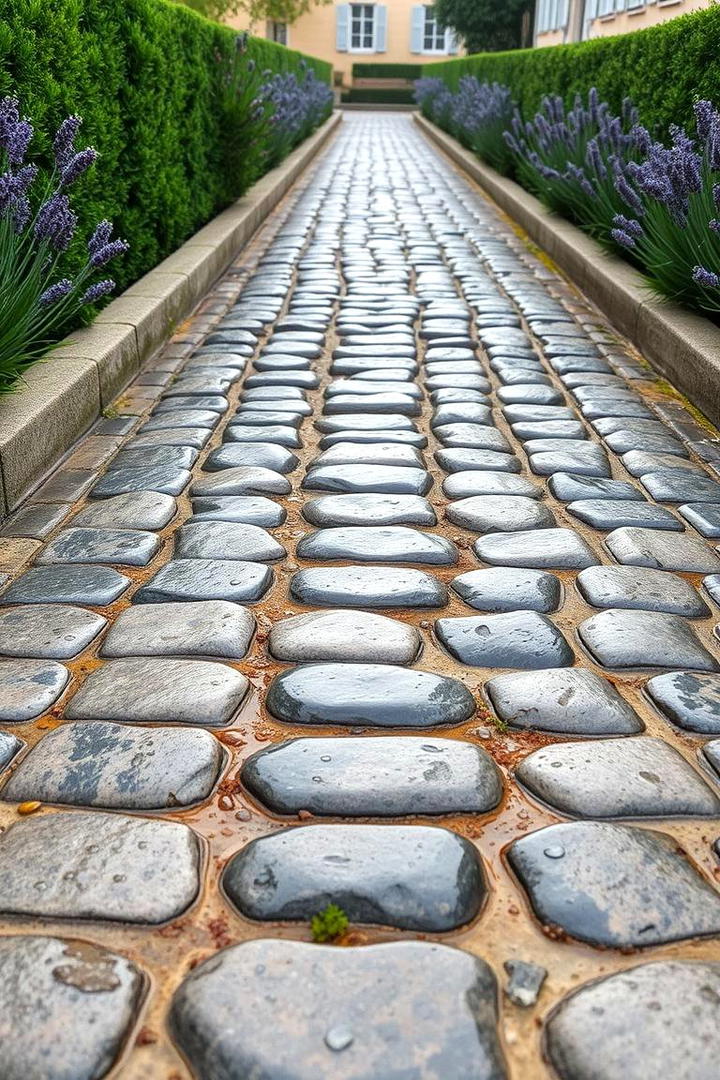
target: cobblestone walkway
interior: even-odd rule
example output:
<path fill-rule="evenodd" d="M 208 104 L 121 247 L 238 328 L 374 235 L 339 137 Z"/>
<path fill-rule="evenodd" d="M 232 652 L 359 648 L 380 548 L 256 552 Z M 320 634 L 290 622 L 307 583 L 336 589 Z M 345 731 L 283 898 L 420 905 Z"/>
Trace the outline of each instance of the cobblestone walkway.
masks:
<path fill-rule="evenodd" d="M 185 327 L 74 453 L 3 529 L 0 551 L 9 579 L 0 600 L 0 757 L 5 770 L 0 800 L 0 1076 L 5 1080 L 88 1080 L 107 1074 L 146 1080 L 486 1080 L 559 1076 L 564 1080 L 711 1080 L 720 1060 L 720 904 L 717 841 L 720 812 L 720 681 L 716 630 L 720 594 L 718 445 L 586 303 L 401 115 L 353 114 L 307 178 Z M 344 908 L 351 926 L 338 945 L 311 944 L 310 919 L 332 902 Z"/>

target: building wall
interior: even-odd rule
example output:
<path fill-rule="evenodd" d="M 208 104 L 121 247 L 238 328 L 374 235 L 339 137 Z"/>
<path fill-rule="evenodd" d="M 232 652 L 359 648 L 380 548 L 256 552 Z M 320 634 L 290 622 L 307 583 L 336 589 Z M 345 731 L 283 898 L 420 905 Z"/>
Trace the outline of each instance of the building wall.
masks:
<path fill-rule="evenodd" d="M 714 0 L 537 0 L 535 42 L 538 47 L 604 36 L 616 35 L 637 30 L 666 21 L 672 18 L 711 6 Z"/>
<path fill-rule="evenodd" d="M 345 16 L 337 9 L 348 9 L 351 5 L 338 3 L 334 0 L 331 4 L 319 5 L 287 28 L 287 45 L 332 63 L 335 71 L 342 74 L 344 85 L 350 85 L 352 64 L 362 62 L 401 63 L 428 63 L 435 59 L 440 60 L 464 50 L 457 49 L 451 35 L 446 35 L 444 52 L 415 51 L 413 46 L 418 44 L 420 9 L 426 7 L 411 0 L 387 0 L 382 4 L 372 4 L 377 21 L 383 19 L 385 23 L 384 41 L 379 38 L 377 44 L 385 47 L 381 50 L 338 50 L 338 22 Z M 249 26 L 241 15 L 227 20 L 238 29 L 247 29 L 260 36 L 272 36 L 272 30 L 264 25 Z"/>

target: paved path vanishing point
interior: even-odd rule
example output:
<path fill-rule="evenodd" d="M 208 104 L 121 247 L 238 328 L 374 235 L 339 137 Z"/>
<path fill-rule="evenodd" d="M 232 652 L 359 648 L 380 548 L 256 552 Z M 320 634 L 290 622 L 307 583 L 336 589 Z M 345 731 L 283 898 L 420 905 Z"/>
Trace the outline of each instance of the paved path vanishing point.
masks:
<path fill-rule="evenodd" d="M 711 1080 L 720 1055 L 720 902 L 716 846 L 720 814 L 719 535 L 718 447 L 600 316 L 414 128 L 408 116 L 356 114 L 187 325 L 2 532 L 0 555 L 10 574 L 0 601 L 0 750 L 6 770 L 0 800 L 0 1072 L 5 1080 L 91 1080 L 113 1066 L 125 1080 L 320 1080 L 532 1080 L 557 1074 L 565 1080 Z M 311 944 L 310 919 L 332 902 L 344 908 L 351 926 L 337 945 Z"/>

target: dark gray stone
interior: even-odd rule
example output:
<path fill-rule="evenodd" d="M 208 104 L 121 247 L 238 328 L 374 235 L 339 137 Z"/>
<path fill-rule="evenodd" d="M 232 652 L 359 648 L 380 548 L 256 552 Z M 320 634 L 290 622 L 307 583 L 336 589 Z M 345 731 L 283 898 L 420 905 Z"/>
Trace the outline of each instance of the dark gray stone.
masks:
<path fill-rule="evenodd" d="M 710 538 L 720 538 L 720 503 L 695 503 L 691 502 L 678 506 L 678 511 L 686 521 L 705 537 Z"/>
<path fill-rule="evenodd" d="M 0 913 L 49 918 L 89 919 L 157 925 L 178 916 L 192 903 L 199 889 L 200 847 L 196 834 L 184 824 L 96 811 L 60 812 L 27 818 L 10 826 L 0 837 Z"/>
<path fill-rule="evenodd" d="M 450 503 L 446 509 L 446 515 L 449 521 L 471 531 L 486 534 L 500 532 L 504 535 L 514 532 L 550 527 L 555 524 L 555 519 L 547 507 L 531 499 L 520 496 L 505 496 L 479 495 Z M 480 473 L 475 475 L 489 475 Z"/>
<path fill-rule="evenodd" d="M 479 538 L 473 548 L 480 559 L 490 564 L 543 569 L 578 569 L 597 564 L 598 560 L 583 539 L 572 530 L 561 528 L 544 528 L 516 533 L 502 532 Z"/>
<path fill-rule="evenodd" d="M 390 526 L 376 527 L 340 527 L 321 530 L 305 536 L 299 541 L 296 550 L 297 558 L 320 561 L 343 561 L 393 563 L 397 562 L 438 565 L 452 565 L 458 562 L 458 550 L 452 542 L 438 535 L 422 532 L 402 526 Z"/>
<path fill-rule="evenodd" d="M 516 438 L 523 442 L 536 439 L 555 438 L 565 438 L 571 440 L 585 439 L 586 431 L 582 423 L 576 420 L 537 420 L 533 421 L 514 422 L 511 426 L 512 431 Z"/>
<path fill-rule="evenodd" d="M 423 468 L 423 457 L 416 448 L 395 443 L 358 444 L 357 443 L 336 443 L 313 461 L 313 467 L 324 467 L 338 465 L 378 465 Z"/>
<path fill-rule="evenodd" d="M 535 452 L 530 453 L 529 462 L 531 470 L 537 475 L 550 476 L 558 472 L 597 477 L 609 478 L 611 474 L 610 467 L 607 457 L 600 447 L 592 443 L 586 443 L 582 449 L 576 448 L 564 452 L 559 450 Z"/>
<path fill-rule="evenodd" d="M 475 496 L 507 496 L 537 499 L 542 495 L 542 488 L 525 477 L 513 475 L 505 471 L 496 472 L 488 470 L 468 470 L 456 472 L 443 480 L 443 491 L 450 499 L 464 499 Z"/>
<path fill-rule="evenodd" d="M 28 800 L 121 810 L 154 810 L 191 805 L 208 797 L 217 781 L 223 762 L 223 751 L 220 743 L 208 732 L 195 728 L 144 728 L 96 721 L 64 725 L 48 733 L 22 761 L 2 790 L 2 799 L 19 803 Z"/>
<path fill-rule="evenodd" d="M 62 660 L 74 657 L 95 639 L 106 624 L 106 619 L 100 615 L 85 609 L 62 605 L 46 604 L 33 604 L 26 607 L 18 607 L 0 611 L 0 656 Z"/>
<path fill-rule="evenodd" d="M 320 418 L 315 421 L 315 426 L 317 430 L 325 434 L 329 434 L 343 432 L 349 429 L 373 432 L 388 430 L 400 430 L 415 431 L 415 425 L 409 418 L 400 413 L 389 413 L 375 414 L 366 412 L 362 413 L 349 413 L 339 414 L 333 417 Z"/>
<path fill-rule="evenodd" d="M 91 529 L 113 529 L 162 530 L 176 514 L 176 502 L 172 496 L 153 491 L 140 491 L 117 496 L 95 503 L 86 504 L 82 510 L 72 518 L 73 527 Z"/>
<path fill-rule="evenodd" d="M 541 748 L 524 759 L 516 769 L 515 776 L 531 793 L 567 816 L 586 818 L 634 818 L 676 816 L 719 816 L 720 799 L 680 753 L 660 738 L 639 736 L 628 738 L 565 743 Z"/>
<path fill-rule="evenodd" d="M 109 567 L 85 565 L 55 565 L 43 567 L 32 567 L 15 580 L 2 594 L 0 601 L 5 604 L 85 604 L 95 606 L 104 606 L 110 604 L 122 594 L 130 583 L 130 579 Z"/>
<path fill-rule="evenodd" d="M 709 735 L 720 735 L 720 676 L 686 671 L 677 671 L 655 676 L 646 683 L 646 691 L 654 704 L 671 722 L 683 729 L 696 734 Z"/>
<path fill-rule="evenodd" d="M 332 495 L 314 499 L 306 503 L 303 508 L 303 516 L 310 523 L 321 528 L 359 525 L 366 526 L 415 525 L 432 526 L 436 524 L 436 515 L 430 503 L 424 498 L 413 495 L 386 495 L 370 493 Z"/>
<path fill-rule="evenodd" d="M 710 574 L 720 572 L 720 558 L 701 540 L 695 537 L 683 535 L 671 535 L 651 529 L 637 528 L 619 528 L 605 538 L 606 546 L 617 561 L 624 565 L 646 567 L 663 570 Z"/>
<path fill-rule="evenodd" d="M 497 988 L 492 971 L 484 962 L 463 951 L 425 942 L 403 941 L 348 950 L 284 940 L 259 940 L 226 949 L 195 969 L 177 991 L 171 1007 L 171 1032 L 198 1076 L 243 1080 L 253 1074 L 277 1080 L 282 1076 L 302 1080 L 331 1076 L 337 1080 L 387 1080 L 407 1074 L 409 1064 L 426 1080 L 503 1080 L 506 1074 L 497 1033 Z M 392 1016 L 392 1024 L 378 1024 L 378 1015 Z"/>
<path fill-rule="evenodd" d="M 24 745 L 23 741 L 16 736 L 7 732 L 0 732 L 0 770 L 4 770 Z"/>
<path fill-rule="evenodd" d="M 278 503 L 263 496 L 219 496 L 215 497 L 197 497 L 192 500 L 193 513 L 187 524 L 208 521 L 224 521 L 255 525 L 266 529 L 278 527 L 284 523 L 287 517 L 287 511 Z"/>
<path fill-rule="evenodd" d="M 468 402 L 466 403 L 450 403 L 438 405 L 435 409 L 431 423 L 432 428 L 438 428 L 445 425 L 460 424 L 473 424 L 493 426 L 492 412 L 487 404 Z"/>
<path fill-rule="evenodd" d="M 163 411 L 155 414 L 145 421 L 139 430 L 139 434 L 143 436 L 147 433 L 170 429 L 182 428 L 211 430 L 216 426 L 219 420 L 219 414 L 213 410 L 178 409 L 174 412 Z"/>
<path fill-rule="evenodd" d="M 393 413 L 406 416 L 418 416 L 421 412 L 421 406 L 415 398 L 408 396 L 398 390 L 394 392 L 386 392 L 369 395 L 341 394 L 326 400 L 322 410 L 324 416 L 345 415 L 356 413 L 363 414 L 384 414 Z"/>
<path fill-rule="evenodd" d="M 148 429 L 148 425 L 144 425 L 139 434 L 125 445 L 130 449 L 136 449 L 163 446 L 171 446 L 192 447 L 198 450 L 202 449 L 211 437 L 212 431 L 210 427 L 199 427 L 183 426 L 178 419 L 177 426 L 170 426 L 166 423 L 158 429 Z M 176 414 L 162 414 L 157 420 L 172 420 L 176 419 Z M 215 421 L 219 420 L 218 414 L 210 413 Z"/>
<path fill-rule="evenodd" d="M 540 571 L 506 567 L 470 571 L 453 579 L 450 586 L 467 604 L 476 609 L 490 612 L 535 611 L 547 614 L 558 609 L 562 598 L 562 586 L 558 578 L 551 574 Z"/>
<path fill-rule="evenodd" d="M 0 663 L 0 721 L 12 723 L 24 722 L 40 715 L 52 706 L 62 693 L 69 681 L 69 672 L 63 665 L 53 660 L 3 659 Z"/>
<path fill-rule="evenodd" d="M 323 466 L 314 467 L 309 470 L 302 484 L 303 489 L 347 493 L 372 493 L 425 495 L 432 485 L 432 477 L 423 469 L 390 466 L 359 464 L 355 465 Z"/>
<path fill-rule="evenodd" d="M 452 832 L 431 826 L 317 824 L 289 829 L 253 841 L 230 860 L 222 879 L 224 890 L 243 915 L 251 919 L 307 921 L 330 902 L 341 907 L 353 923 L 380 923 L 403 929 L 436 932 L 451 930 L 470 921 L 477 914 L 486 896 L 486 887 L 480 859 L 472 843 Z"/>
<path fill-rule="evenodd" d="M 17 537 L 23 537 L 42 540 L 65 518 L 72 508 L 70 504 L 39 503 L 35 504 L 28 503 L 6 519 L 0 528 L 0 536 Z"/>
<path fill-rule="evenodd" d="M 476 667 L 494 668 L 539 669 L 570 666 L 574 658 L 572 650 L 561 633 L 546 616 L 532 611 L 513 612 L 460 618 L 445 618 L 435 621 L 435 631 L 440 641 L 461 663 Z"/>
<path fill-rule="evenodd" d="M 50 565 L 62 563 L 109 563 L 125 566 L 145 566 L 150 562 L 159 549 L 160 541 L 154 533 L 137 530 L 90 528 L 70 528 L 61 532 L 46 547 L 36 560 L 38 565 Z"/>
<path fill-rule="evenodd" d="M 548 486 L 552 494 L 558 499 L 565 502 L 570 502 L 590 500 L 594 502 L 603 499 L 615 501 L 629 501 L 642 502 L 647 500 L 641 491 L 628 482 L 599 478 L 578 476 L 574 474 L 562 473 L 556 473 L 548 480 Z"/>
<path fill-rule="evenodd" d="M 509 453 L 502 453 L 491 450 L 474 449 L 461 447 L 444 449 L 436 452 L 435 457 L 440 467 L 445 471 L 451 473 L 463 473 L 474 470 L 497 472 L 516 473 L 521 472 L 521 465 L 517 458 Z"/>
<path fill-rule="evenodd" d="M 635 567 L 607 566 L 594 566 L 581 571 L 577 578 L 577 583 L 581 593 L 591 605 L 601 608 L 639 609 L 678 615 L 688 618 L 702 618 L 710 615 L 709 609 L 693 586 L 685 579 L 664 571 Z"/>
<path fill-rule="evenodd" d="M 161 466 L 134 466 L 115 469 L 106 473 L 92 488 L 90 493 L 95 499 L 108 498 L 130 492 L 144 492 L 149 490 L 174 496 L 180 495 L 191 479 L 191 473 L 185 468 Z"/>
<path fill-rule="evenodd" d="M 190 493 L 193 499 L 204 496 L 208 497 L 239 496 L 276 494 L 283 495 L 291 493 L 292 486 L 285 476 L 266 468 L 247 466 L 242 466 L 225 469 L 208 476 L 203 475 L 194 480 Z"/>
<path fill-rule="evenodd" d="M 469 690 L 459 680 L 423 671 L 388 665 L 356 664 L 310 664 L 284 672 L 275 678 L 268 689 L 266 703 L 268 710 L 278 718 L 294 724 L 304 724 L 412 728 L 430 727 L 441 724 L 457 724 L 469 719 L 475 713 L 475 702 Z"/>
<path fill-rule="evenodd" d="M 242 781 L 257 800 L 278 814 L 295 814 L 304 810 L 318 816 L 394 817 L 454 813 L 487 813 L 500 803 L 503 788 L 500 773 L 488 753 L 470 743 L 452 740 L 397 736 L 392 738 L 390 756 L 387 738 L 367 736 L 361 738 L 331 738 L 294 739 L 256 753 L 243 764 Z"/>
<path fill-rule="evenodd" d="M 351 442 L 357 444 L 382 444 L 391 442 L 423 449 L 427 446 L 428 440 L 427 436 L 414 430 L 404 429 L 397 429 L 393 430 L 385 428 L 374 430 L 363 430 L 350 427 L 323 436 L 319 444 L 320 450 L 325 450 L 339 443 Z"/>
<path fill-rule="evenodd" d="M 673 472 L 645 473 L 641 478 L 641 483 L 652 497 L 658 501 L 673 503 L 685 503 L 691 501 L 698 503 L 705 502 L 716 505 L 720 500 L 720 484 L 706 476 Z"/>
<path fill-rule="evenodd" d="M 271 568 L 262 564 L 232 559 L 174 559 L 167 563 L 136 592 L 133 598 L 134 604 L 154 604 L 169 601 L 231 601 L 235 603 L 252 603 L 262 598 L 273 582 L 274 574 Z"/>
<path fill-rule="evenodd" d="M 64 717 L 68 720 L 102 720 L 132 723 L 169 723 L 223 727 L 229 725 L 248 693 L 249 683 L 246 677 L 235 669 L 217 662 L 154 657 L 118 659 L 105 664 L 91 673 L 67 706 Z"/>
<path fill-rule="evenodd" d="M 414 569 L 362 565 L 356 566 L 305 569 L 294 574 L 290 586 L 291 596 L 301 604 L 339 607 L 394 608 L 423 608 L 444 606 L 448 600 L 447 587 L 430 573 Z"/>
<path fill-rule="evenodd" d="M 600 946 L 620 948 L 656 945 L 720 932 L 720 896 L 694 868 L 674 837 L 658 832 L 603 822 L 575 822 L 542 828 L 513 842 L 508 851 L 509 862 L 529 896 L 534 912 L 543 924 L 556 926 L 573 937 Z"/>
<path fill-rule="evenodd" d="M 187 469 L 191 469 L 198 457 L 199 450 L 188 446 L 164 445 L 127 447 L 121 444 L 120 451 L 110 462 L 108 471 L 112 472 L 127 468 L 173 467 Z"/>
<path fill-rule="evenodd" d="M 249 611 L 240 605 L 223 600 L 208 600 L 199 602 L 174 602 L 134 605 L 121 613 L 106 636 L 101 649 L 101 656 L 111 658 L 135 656 L 195 656 L 241 659 L 247 652 L 255 630 L 255 620 Z"/>
<path fill-rule="evenodd" d="M 622 456 L 623 465 L 632 476 L 639 477 L 647 474 L 677 472 L 694 476 L 700 479 L 707 479 L 707 473 L 700 465 L 687 459 L 672 454 L 652 453 L 642 450 L 638 451 L 629 451 Z"/>
<path fill-rule="evenodd" d="M 717 1001 L 720 994 L 720 965 L 671 961 L 643 965 L 588 983 L 564 999 L 550 1017 L 546 1026 L 547 1052 L 560 1080 L 644 1080 L 653 1075 L 700 1080 L 712 1077 L 716 1069 L 720 1044 L 717 1023 Z"/>
<path fill-rule="evenodd" d="M 644 527 L 661 530 L 682 531 L 684 526 L 670 511 L 660 506 L 646 502 L 636 502 L 627 500 L 589 499 L 569 503 L 567 507 L 569 513 L 595 528 L 603 530 L 612 530 L 622 527 Z"/>
<path fill-rule="evenodd" d="M 280 474 L 292 472 L 299 464 L 299 458 L 284 447 L 271 443 L 247 443 L 231 442 L 217 448 L 208 455 L 203 465 L 204 470 L 213 472 L 233 468 L 246 467 L 267 469 Z"/>
<path fill-rule="evenodd" d="M 134 1021 L 143 996 L 144 977 L 125 957 L 84 941 L 24 935 L 0 938 L 0 1035 L 3 1047 L 3 1075 L 8 1080 L 94 1080 L 106 1075 L 120 1053 Z"/>
<path fill-rule="evenodd" d="M 182 559 L 269 561 L 280 559 L 285 556 L 285 549 L 265 530 L 257 526 L 223 521 L 203 521 L 182 525 L 175 535 L 175 557 Z"/>
<path fill-rule="evenodd" d="M 434 434 L 443 446 L 447 448 L 498 449 L 503 445 L 507 445 L 505 437 L 493 427 L 467 423 L 445 424 L 434 429 Z"/>
<path fill-rule="evenodd" d="M 543 984 L 548 974 L 546 969 L 531 962 L 508 960 L 502 965 L 510 977 L 505 990 L 506 994 L 513 1004 L 525 1008 L 535 1005 Z"/>
<path fill-rule="evenodd" d="M 581 668 L 566 668 L 532 673 L 518 673 L 496 676 L 485 685 L 486 692 L 497 715 L 513 728 L 536 730 L 568 735 L 599 736 L 635 734 L 645 729 L 643 723 L 610 683 L 589 670 Z"/>
<path fill-rule="evenodd" d="M 579 637 L 598 664 L 610 668 L 685 668 L 704 671 L 716 671 L 720 666 L 698 639 L 690 625 L 678 616 L 637 610 L 608 610 L 592 616 L 578 625 Z"/>
<path fill-rule="evenodd" d="M 420 652 L 421 640 L 418 630 L 409 624 L 370 612 L 338 610 L 296 615 L 276 623 L 269 634 L 268 649 L 276 659 L 293 663 L 324 662 L 342 662 L 411 664 Z"/>

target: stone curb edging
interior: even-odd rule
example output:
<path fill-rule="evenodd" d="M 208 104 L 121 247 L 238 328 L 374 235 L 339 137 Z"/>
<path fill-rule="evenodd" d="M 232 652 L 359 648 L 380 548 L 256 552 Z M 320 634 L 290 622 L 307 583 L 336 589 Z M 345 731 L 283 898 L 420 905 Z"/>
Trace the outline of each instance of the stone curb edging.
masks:
<path fill-rule="evenodd" d="M 664 376 L 716 425 L 720 425 L 720 329 L 709 320 L 672 303 L 655 300 L 643 275 L 621 259 L 604 251 L 599 244 L 573 225 L 549 211 L 532 195 L 479 160 L 457 141 L 416 112 L 414 119 L 421 131 L 483 188 L 502 210 L 511 216 L 634 345 L 659 373 Z"/>
<path fill-rule="evenodd" d="M 343 119 L 338 110 L 282 163 L 260 179 L 246 194 L 203 227 L 184 244 L 105 307 L 91 325 L 74 333 L 44 360 L 27 370 L 22 388 L 0 400 L 0 519 L 13 511 L 53 465 L 72 447 L 164 342 L 179 322 L 186 318 L 313 159 Z"/>

